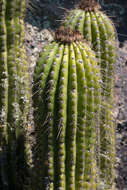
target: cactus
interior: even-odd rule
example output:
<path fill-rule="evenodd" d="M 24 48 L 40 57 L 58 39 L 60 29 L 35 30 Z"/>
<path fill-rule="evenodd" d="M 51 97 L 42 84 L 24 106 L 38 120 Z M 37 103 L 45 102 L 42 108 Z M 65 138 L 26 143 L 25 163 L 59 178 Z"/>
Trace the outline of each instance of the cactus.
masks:
<path fill-rule="evenodd" d="M 95 151 L 96 147 L 96 130 L 98 126 L 98 110 L 100 110 L 100 98 L 101 94 L 100 89 L 100 70 L 98 67 L 94 52 L 89 47 L 84 41 L 78 31 L 72 31 L 61 26 L 60 29 L 56 31 L 54 41 L 46 46 L 41 54 L 35 70 L 33 92 L 35 108 L 35 113 L 37 140 L 38 148 L 36 158 L 38 162 L 37 169 L 38 167 L 37 173 L 36 188 L 41 189 L 46 189 L 44 183 L 47 178 L 49 182 L 49 189 L 52 190 L 67 190 L 90 189 L 95 190 L 99 184 L 98 177 L 98 169 L 96 163 L 96 155 Z"/>
<path fill-rule="evenodd" d="M 6 37 L 6 32 L 5 15 L 5 5 L 4 1 L 0 1 L 0 21 L 1 25 L 0 30 L 0 63 L 1 61 L 0 66 L 0 180 L 0 188 L 2 189 L 1 183 L 3 182 L 3 186 L 7 187 L 6 186 L 6 182 L 8 181 L 6 172 L 7 170 L 7 165 L 6 161 L 1 164 L 2 160 L 6 160 L 6 156 L 3 156 L 3 154 L 6 155 L 6 144 L 5 139 L 6 141 L 4 134 L 6 130 L 7 126 L 7 121 L 8 103 L 8 76 L 7 59 L 7 54 Z"/>
<path fill-rule="evenodd" d="M 101 120 L 100 126 L 98 143 L 100 146 L 99 151 L 98 149 L 100 155 L 98 159 L 98 165 L 100 165 L 101 171 L 101 177 L 105 184 L 108 186 L 103 189 L 108 189 L 113 188 L 114 180 L 114 173 L 115 151 L 115 133 L 113 117 L 113 99 L 114 77 L 114 65 L 116 61 L 116 46 L 117 48 L 116 39 L 116 35 L 114 26 L 110 19 L 100 10 L 100 5 L 94 0 L 82 0 L 79 4 L 76 9 L 70 11 L 70 13 L 65 17 L 64 24 L 66 27 L 70 27 L 79 31 L 83 34 L 85 38 L 96 53 L 96 56 L 98 60 L 99 64 L 101 68 L 102 90 L 102 100 L 103 104 L 101 109 L 100 122 Z"/>
<path fill-rule="evenodd" d="M 0 32 L 0 91 L 2 92 L 0 95 L 0 155 L 3 162 L 0 166 L 0 173 L 1 179 L 2 189 L 22 189 L 21 180 L 24 180 L 20 173 L 26 174 L 24 169 L 24 173 L 21 171 L 25 164 L 30 164 L 27 159 L 29 150 L 28 151 L 27 137 L 28 136 L 24 134 L 27 132 L 28 121 L 30 102 L 30 83 L 28 73 L 28 64 L 26 60 L 25 50 L 24 45 L 24 18 L 25 0 L 22 1 L 18 0 L 0 0 L 0 25 L 1 23 Z"/>

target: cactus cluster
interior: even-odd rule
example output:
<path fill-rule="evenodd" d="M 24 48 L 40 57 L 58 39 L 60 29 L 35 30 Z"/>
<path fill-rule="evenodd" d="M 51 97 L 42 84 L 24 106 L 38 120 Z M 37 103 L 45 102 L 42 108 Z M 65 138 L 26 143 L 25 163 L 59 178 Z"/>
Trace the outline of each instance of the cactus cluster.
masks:
<path fill-rule="evenodd" d="M 27 159 L 27 141 L 26 137 L 28 121 L 29 110 L 30 104 L 30 85 L 28 70 L 28 64 L 26 60 L 26 55 L 24 45 L 24 18 L 25 0 L 0 0 L 0 189 L 20 189 L 22 185 L 20 184 L 24 176 L 21 176 L 22 171 L 22 167 L 26 167 L 25 164 L 27 165 L 27 161 L 24 159 Z"/>
<path fill-rule="evenodd" d="M 115 157 L 115 131 L 113 117 L 113 104 L 114 70 L 114 66 L 116 59 L 116 35 L 113 24 L 109 18 L 100 10 L 100 5 L 94 0 L 82 0 L 76 9 L 70 11 L 64 19 L 63 24 L 66 29 L 60 28 L 55 35 L 55 41 L 46 48 L 40 57 L 40 59 L 36 66 L 34 80 L 35 85 L 34 89 L 34 93 L 38 92 L 35 99 L 36 105 L 38 109 L 37 113 L 40 117 L 37 126 L 37 131 L 39 131 L 38 139 L 39 149 L 37 157 L 39 156 L 40 162 L 47 160 L 47 164 L 40 169 L 41 173 L 41 182 L 45 175 L 49 178 L 49 189 L 68 189 L 72 190 L 85 189 L 89 189 L 114 190 L 114 181 L 115 175 L 114 171 Z M 94 66 L 93 66 L 92 51 L 90 47 L 95 51 Z M 86 40 L 88 45 L 81 38 L 78 32 L 79 31 Z M 84 69 L 79 70 L 79 62 L 84 65 Z M 71 32 L 70 27 L 77 32 Z M 37 184 L 41 187 L 40 183 Z M 74 64 L 76 65 L 74 70 Z M 83 86 L 86 86 L 84 90 Z M 44 145 L 46 141 L 46 147 Z"/>
<path fill-rule="evenodd" d="M 5 190 L 43 189 L 56 190 L 115 190 L 114 183 L 115 143 L 115 131 L 113 119 L 113 108 L 114 66 L 116 59 L 116 35 L 113 24 L 109 18 L 100 10 L 100 5 L 94 0 L 82 0 L 74 10 L 71 10 L 65 18 L 62 26 L 54 33 L 54 40 L 44 48 L 36 65 L 33 80 L 33 92 L 30 88 L 29 71 L 29 66 L 26 57 L 26 53 L 24 45 L 24 13 L 26 4 L 25 0 L 0 0 L 0 189 Z M 31 146 L 28 135 L 29 115 L 31 108 L 31 98 L 33 97 L 34 116 L 36 145 L 34 151 L 34 166 L 33 173 L 30 177 L 30 185 L 27 177 L 31 165 Z"/>

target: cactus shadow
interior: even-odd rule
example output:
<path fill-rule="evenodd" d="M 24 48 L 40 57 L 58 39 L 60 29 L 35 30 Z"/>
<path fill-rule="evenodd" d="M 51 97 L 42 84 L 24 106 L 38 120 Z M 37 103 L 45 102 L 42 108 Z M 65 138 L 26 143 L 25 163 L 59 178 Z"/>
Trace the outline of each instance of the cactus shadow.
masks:
<path fill-rule="evenodd" d="M 1 147 L 0 154 L 0 190 L 23 190 L 25 186 L 26 187 L 30 187 L 31 186 L 30 173 L 30 169 L 26 161 L 25 144 L 25 139 L 23 134 L 17 139 L 15 139 L 15 143 L 9 143 L 9 144 L 4 141 L 4 143 Z"/>

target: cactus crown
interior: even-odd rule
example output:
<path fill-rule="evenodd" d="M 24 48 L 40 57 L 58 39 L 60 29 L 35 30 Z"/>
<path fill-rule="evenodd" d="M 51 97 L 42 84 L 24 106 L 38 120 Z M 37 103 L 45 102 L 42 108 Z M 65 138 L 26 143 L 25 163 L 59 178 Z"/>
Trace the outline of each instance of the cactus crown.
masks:
<path fill-rule="evenodd" d="M 72 29 L 68 28 L 64 28 L 64 26 L 62 26 L 58 29 L 57 29 L 54 35 L 54 40 L 58 42 L 65 43 L 70 43 L 78 41 L 82 42 L 80 41 L 84 41 L 83 37 L 79 31 L 72 31 Z"/>
<path fill-rule="evenodd" d="M 99 3 L 94 0 L 81 0 L 78 6 L 79 9 L 86 11 L 95 11 L 101 9 L 101 7 Z"/>

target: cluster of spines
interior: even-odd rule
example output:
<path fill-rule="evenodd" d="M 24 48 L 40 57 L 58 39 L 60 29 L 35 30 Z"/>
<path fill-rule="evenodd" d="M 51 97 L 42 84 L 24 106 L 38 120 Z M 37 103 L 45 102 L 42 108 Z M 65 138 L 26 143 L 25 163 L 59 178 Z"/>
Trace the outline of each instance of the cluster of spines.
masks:
<path fill-rule="evenodd" d="M 100 100 L 100 72 L 94 54 L 87 45 L 79 42 L 67 43 L 59 43 L 53 42 L 43 53 L 36 67 L 34 81 L 35 89 L 34 93 L 38 93 L 37 97 L 34 101 L 39 101 L 38 105 L 44 118 L 41 122 L 42 124 L 39 129 L 39 133 L 44 130 L 46 130 L 47 139 L 47 158 L 48 162 L 46 167 L 47 171 L 47 175 L 49 178 L 49 185 L 51 190 L 56 189 L 66 189 L 70 190 L 79 189 L 96 189 L 98 181 L 98 176 L 96 161 L 95 145 L 96 141 L 96 123 L 94 123 L 94 119 L 100 105 L 99 98 Z M 43 153 L 43 147 L 40 146 L 40 150 L 37 151 Z M 45 177 L 45 174 L 41 175 Z"/>
<path fill-rule="evenodd" d="M 82 8 L 82 5 L 86 3 L 82 1 L 80 8 L 71 11 L 69 15 L 65 18 L 64 25 L 67 27 L 71 27 L 74 31 L 75 29 L 81 32 L 92 48 L 96 52 L 96 56 L 99 64 L 101 68 L 101 78 L 102 82 L 101 83 L 102 89 L 101 91 L 103 104 L 102 104 L 101 108 L 99 136 L 98 143 L 101 145 L 98 145 L 100 154 L 99 164 L 101 169 L 101 176 L 105 184 L 107 184 L 107 188 L 111 188 L 112 185 L 113 187 L 114 175 L 115 152 L 115 133 L 113 117 L 113 102 L 114 72 L 114 66 L 116 59 L 116 36 L 113 24 L 109 18 L 101 11 L 97 9 L 90 10 L 92 2 L 87 11 L 85 7 Z"/>
<path fill-rule="evenodd" d="M 27 129 L 28 123 L 28 119 L 30 103 L 30 86 L 28 72 L 28 64 L 26 60 L 26 54 L 24 46 L 24 18 L 25 0 L 21 1 L 17 0 L 0 0 L 0 10 L 1 8 L 0 15 L 1 24 L 0 31 L 0 41 L 2 42 L 0 46 L 0 58 L 1 62 L 0 67 L 0 88 L 2 92 L 0 96 L 0 127 L 2 136 L 0 140 L 0 147 L 3 151 L 4 147 L 2 147 L 3 142 L 3 138 L 5 139 L 7 152 L 6 155 L 6 159 L 2 165 L 6 165 L 5 173 L 8 177 L 8 181 L 6 181 L 6 188 L 18 188 L 18 182 L 21 170 L 22 164 L 28 164 L 29 159 L 25 160 L 26 155 L 29 150 L 27 140 L 27 135 L 25 135 Z M 1 182 L 3 189 L 4 187 L 4 178 Z M 3 172 L 1 169 L 1 176 Z M 4 153 L 1 154 L 5 157 Z M 23 176 L 20 177 L 23 178 Z"/>

